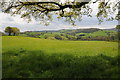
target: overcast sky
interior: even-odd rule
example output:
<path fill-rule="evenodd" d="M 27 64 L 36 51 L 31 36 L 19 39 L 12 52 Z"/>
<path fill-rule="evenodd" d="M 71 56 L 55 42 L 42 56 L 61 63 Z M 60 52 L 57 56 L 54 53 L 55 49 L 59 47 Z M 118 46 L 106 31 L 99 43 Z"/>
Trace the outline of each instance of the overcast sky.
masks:
<path fill-rule="evenodd" d="M 20 31 L 24 32 L 22 31 L 35 31 L 48 30 L 52 30 L 67 29 L 71 29 L 86 28 L 99 28 L 103 29 L 108 28 L 106 29 L 111 28 L 115 28 L 115 27 L 118 23 L 118 21 L 106 21 L 101 24 L 102 25 L 97 25 L 99 24 L 98 20 L 95 16 L 97 11 L 97 6 L 98 5 L 94 4 L 90 6 L 93 8 L 92 17 L 92 18 L 84 16 L 83 17 L 81 22 L 77 21 L 76 20 L 76 25 L 78 26 L 73 26 L 61 19 L 59 21 L 58 19 L 54 17 L 56 19 L 53 19 L 53 20 L 50 24 L 49 26 L 45 26 L 41 24 L 39 24 L 39 21 L 37 21 L 33 20 L 33 21 L 29 23 L 25 20 L 19 17 L 21 16 L 17 15 L 19 16 L 12 16 L 9 14 L 7 14 L 0 12 L 0 31 L 2 31 L 3 32 L 5 28 L 5 27 L 10 26 L 14 27 L 18 27 L 20 30 Z"/>

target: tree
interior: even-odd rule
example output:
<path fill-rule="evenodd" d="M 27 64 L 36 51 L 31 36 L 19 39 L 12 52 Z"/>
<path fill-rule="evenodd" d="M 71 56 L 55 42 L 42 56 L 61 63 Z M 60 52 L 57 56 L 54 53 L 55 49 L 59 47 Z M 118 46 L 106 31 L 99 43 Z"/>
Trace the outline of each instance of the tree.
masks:
<path fill-rule="evenodd" d="M 96 15 L 100 23 L 104 21 L 104 19 L 109 20 L 120 20 L 120 15 L 119 17 L 120 11 L 118 11 L 119 5 L 120 5 L 120 1 L 118 0 L 95 0 L 97 1 L 91 0 L 65 0 L 62 2 L 60 2 L 64 0 L 16 0 L 17 1 L 8 0 L 6 3 L 6 0 L 2 0 L 0 4 L 1 8 L 3 12 L 13 14 L 11 15 L 17 14 L 21 15 L 22 18 L 27 18 L 29 22 L 30 20 L 31 22 L 31 18 L 34 18 L 38 20 L 42 23 L 46 25 L 49 25 L 49 21 L 52 21 L 52 15 L 57 15 L 57 19 L 58 18 L 64 17 L 66 19 L 64 20 L 73 24 L 71 25 L 75 25 L 75 21 L 78 20 L 82 21 L 80 20 L 82 19 L 82 15 L 86 15 L 90 17 L 91 17 L 92 8 L 90 8 L 90 4 L 93 4 L 98 3 L 98 10 L 97 15 Z M 112 14 L 116 14 L 114 15 L 112 17 Z"/>
<path fill-rule="evenodd" d="M 20 32 L 21 31 L 17 28 L 15 27 L 12 27 L 13 32 L 12 30 L 12 32 L 14 36 L 19 34 Z"/>
<path fill-rule="evenodd" d="M 6 34 L 7 32 L 10 37 L 12 32 L 13 32 L 12 27 L 6 27 L 5 30 Z"/>
<path fill-rule="evenodd" d="M 10 37 L 12 33 L 14 36 L 20 33 L 20 30 L 18 28 L 14 27 L 6 27 L 5 30 L 6 34 L 7 32 Z"/>
<path fill-rule="evenodd" d="M 118 39 L 120 42 L 120 25 L 116 25 L 116 29 L 118 30 L 117 36 L 118 34 Z"/>
<path fill-rule="evenodd" d="M 56 34 L 55 37 L 55 39 L 60 40 L 62 40 L 62 37 L 60 35 Z"/>
<path fill-rule="evenodd" d="M 120 29 L 120 25 L 116 25 L 116 29 Z"/>

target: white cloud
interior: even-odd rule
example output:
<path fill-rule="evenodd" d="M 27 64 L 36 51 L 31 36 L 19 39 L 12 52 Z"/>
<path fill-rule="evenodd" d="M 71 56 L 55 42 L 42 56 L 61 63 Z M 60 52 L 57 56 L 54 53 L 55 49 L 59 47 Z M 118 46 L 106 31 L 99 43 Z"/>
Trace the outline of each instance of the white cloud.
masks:
<path fill-rule="evenodd" d="M 53 16 L 54 19 L 53 20 L 49 26 L 45 26 L 38 23 L 40 22 L 33 20 L 31 21 L 33 22 L 27 23 L 27 21 L 22 18 L 21 19 L 19 15 L 13 16 L 12 16 L 9 14 L 7 14 L 0 12 L 0 31 L 4 31 L 5 27 L 10 26 L 17 27 L 22 31 L 32 31 L 36 30 L 34 31 L 49 30 L 53 30 L 66 29 L 70 29 L 85 28 L 113 28 L 119 23 L 116 21 L 106 22 L 106 21 L 104 22 L 100 25 L 98 25 L 98 21 L 96 17 L 95 16 L 97 11 L 97 7 L 96 4 L 91 4 L 91 8 L 93 9 L 92 16 L 94 17 L 90 18 L 86 16 L 83 16 L 82 20 L 83 19 L 81 22 L 77 21 L 76 22 L 77 26 L 73 26 L 69 24 L 62 19 L 59 20 L 55 17 L 57 16 Z"/>

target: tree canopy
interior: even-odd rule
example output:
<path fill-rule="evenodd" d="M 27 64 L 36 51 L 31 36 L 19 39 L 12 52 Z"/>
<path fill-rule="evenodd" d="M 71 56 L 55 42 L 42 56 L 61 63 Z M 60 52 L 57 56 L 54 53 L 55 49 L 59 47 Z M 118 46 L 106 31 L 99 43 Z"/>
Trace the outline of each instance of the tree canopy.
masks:
<path fill-rule="evenodd" d="M 98 13 L 97 11 L 96 16 L 101 24 L 104 20 L 119 20 L 120 18 L 119 13 L 120 15 L 120 12 L 118 10 L 120 3 L 120 1 L 118 0 L 2 0 L 0 4 L 1 4 L 0 6 L 3 12 L 12 14 L 13 15 L 17 14 L 21 15 L 21 18 L 25 18 L 29 21 L 33 20 L 31 19 L 33 18 L 40 21 L 40 22 L 46 24 L 44 25 L 49 25 L 49 21 L 52 21 L 53 19 L 52 15 L 57 15 L 57 18 L 63 18 L 70 23 L 75 24 L 75 20 L 80 20 L 81 22 L 83 14 L 84 15 L 88 15 L 87 16 L 91 17 L 91 13 L 93 10 L 90 6 L 90 4 L 94 4 L 98 3 Z"/>
<path fill-rule="evenodd" d="M 5 28 L 5 32 L 8 33 L 9 37 L 10 36 L 12 32 L 12 28 L 8 26 L 8 27 Z"/>
<path fill-rule="evenodd" d="M 12 30 L 12 32 L 14 36 L 20 33 L 20 30 L 18 28 L 14 27 L 12 27 L 13 32 Z"/>
<path fill-rule="evenodd" d="M 14 27 L 11 27 L 9 26 L 5 28 L 5 32 L 8 33 L 9 37 L 12 33 L 14 36 L 20 33 L 20 30 L 18 28 Z"/>

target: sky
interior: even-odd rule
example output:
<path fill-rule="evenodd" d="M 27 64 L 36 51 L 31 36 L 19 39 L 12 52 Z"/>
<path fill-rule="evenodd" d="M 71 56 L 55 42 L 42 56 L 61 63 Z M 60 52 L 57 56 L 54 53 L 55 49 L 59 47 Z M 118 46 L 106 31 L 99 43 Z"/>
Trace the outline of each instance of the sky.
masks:
<path fill-rule="evenodd" d="M 0 31 L 3 32 L 7 26 L 15 27 L 19 28 L 21 32 L 28 31 L 36 31 L 49 30 L 53 30 L 68 29 L 73 29 L 88 28 L 97 28 L 104 29 L 115 28 L 115 27 L 118 23 L 118 21 L 105 21 L 99 25 L 98 19 L 97 19 L 95 15 L 96 15 L 97 9 L 97 4 L 92 4 L 91 6 L 93 10 L 92 15 L 91 13 L 92 17 L 83 16 L 82 21 L 76 21 L 76 26 L 72 26 L 72 25 L 66 22 L 62 19 L 58 20 L 54 15 L 53 19 L 54 18 L 52 22 L 51 22 L 49 26 L 44 26 L 44 25 L 39 23 L 39 21 L 32 20 L 29 24 L 27 21 L 28 20 L 25 20 L 18 15 L 14 16 L 12 16 L 9 14 L 4 13 L 0 12 Z"/>

